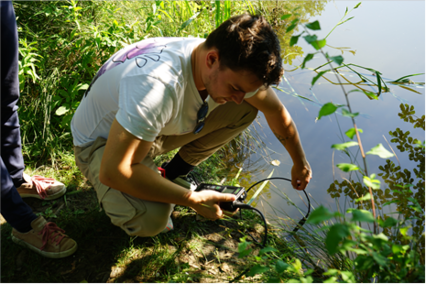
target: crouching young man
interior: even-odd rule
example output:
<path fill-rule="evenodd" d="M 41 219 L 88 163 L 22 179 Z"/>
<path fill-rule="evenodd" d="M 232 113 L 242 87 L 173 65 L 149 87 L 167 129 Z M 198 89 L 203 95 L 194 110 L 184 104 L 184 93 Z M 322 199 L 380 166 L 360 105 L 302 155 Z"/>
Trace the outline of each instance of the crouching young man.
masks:
<path fill-rule="evenodd" d="M 172 228 L 170 217 L 174 204 L 189 206 L 206 218 L 216 220 L 225 216 L 217 203 L 235 200 L 234 196 L 213 191 L 193 192 L 172 182 L 179 176 L 184 175 L 248 127 L 256 117 L 258 110 L 263 111 L 271 129 L 290 154 L 293 161 L 292 176 L 293 187 L 300 190 L 305 188 L 311 177 L 311 170 L 303 151 L 297 130 L 289 114 L 269 85 L 279 83 L 283 70 L 280 55 L 280 46 L 276 35 L 263 17 L 245 14 L 231 18 L 210 34 L 206 40 L 197 38 L 155 38 L 144 40 L 124 48 L 111 57 L 100 69 L 93 80 L 74 116 L 71 125 L 74 141 L 76 162 L 82 172 L 93 183 L 100 204 L 113 223 L 123 229 L 128 235 L 152 236 Z M 166 166 L 167 179 L 160 176 L 152 158 L 180 147 L 179 153 Z"/>

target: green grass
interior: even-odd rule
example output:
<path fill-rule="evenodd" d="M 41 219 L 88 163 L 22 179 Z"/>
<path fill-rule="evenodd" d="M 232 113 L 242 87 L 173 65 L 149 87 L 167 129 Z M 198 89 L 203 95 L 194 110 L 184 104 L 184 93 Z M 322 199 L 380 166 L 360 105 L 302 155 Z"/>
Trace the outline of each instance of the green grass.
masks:
<path fill-rule="evenodd" d="M 192 209 L 178 207 L 174 214 L 175 230 L 152 238 L 132 238 L 110 223 L 109 219 L 99 208 L 94 190 L 77 168 L 74 161 L 70 122 L 86 88 L 101 65 L 120 48 L 148 37 L 167 36 L 185 36 L 204 37 L 228 17 L 248 11 L 266 15 L 281 40 L 283 61 L 290 64 L 293 59 L 303 54 L 301 47 L 296 46 L 288 47 L 293 32 L 285 32 L 296 16 L 282 20 L 282 16 L 295 12 L 301 23 L 308 22 L 308 14 L 312 16 L 321 12 L 326 2 L 312 1 L 300 6 L 298 2 L 250 1 L 144 1 L 94 2 L 69 0 L 49 2 L 14 1 L 18 21 L 20 44 L 20 74 L 21 98 L 19 102 L 24 157 L 27 165 L 26 172 L 31 175 L 38 174 L 58 179 L 67 185 L 68 190 L 65 196 L 53 202 L 25 199 L 35 212 L 55 222 L 78 242 L 79 248 L 75 255 L 61 260 L 47 259 L 13 244 L 10 238 L 11 227 L 7 224 L 1 225 L 1 279 L 5 282 L 228 282 L 232 280 L 246 282 L 266 282 L 272 278 L 283 282 L 295 276 L 300 282 L 302 274 L 294 257 L 300 258 L 306 267 L 315 267 L 320 259 L 322 268 L 350 269 L 347 255 L 329 255 L 325 246 L 326 233 L 318 227 L 305 226 L 299 233 L 297 238 L 287 241 L 281 238 L 289 229 L 281 219 L 281 227 L 270 226 L 269 245 L 278 250 L 266 256 L 259 257 L 259 248 L 253 246 L 253 254 L 238 259 L 238 244 L 246 234 L 244 230 L 257 228 L 254 233 L 259 240 L 262 236 L 255 213 L 244 212 L 245 221 L 225 220 L 214 222 L 198 220 Z M 265 146 L 251 128 L 199 166 L 195 172 L 203 182 L 218 183 L 235 175 L 252 152 L 262 153 Z M 278 274 L 274 269 L 277 260 L 293 265 L 296 269 Z M 254 263 L 270 269 L 251 277 L 245 276 Z M 177 150 L 154 160 L 159 165 L 172 158 Z M 248 174 L 239 180 L 243 187 L 252 184 L 252 175 Z M 423 153 L 423 186 L 423 198 L 417 198 L 424 206 L 424 157 Z M 276 208 L 276 215 L 285 215 L 282 209 Z M 322 278 L 321 271 L 316 271 L 317 282 Z M 297 220 L 285 220 L 293 226 Z M 424 245 L 421 245 L 422 252 L 424 264 Z M 284 198 L 284 202 L 293 203 Z"/>
<path fill-rule="evenodd" d="M 179 207 L 174 215 L 175 231 L 150 238 L 130 238 L 120 229 L 112 225 L 104 212 L 100 212 L 94 191 L 75 165 L 73 154 L 70 121 L 86 88 L 99 68 L 111 55 L 124 46 L 148 37 L 165 36 L 187 36 L 204 37 L 228 17 L 248 11 L 257 12 L 263 4 L 247 1 L 232 1 L 222 2 L 196 1 L 79 2 L 71 1 L 43 2 L 37 3 L 20 1 L 14 3 L 18 21 L 21 59 L 20 74 L 21 95 L 19 113 L 21 122 L 24 157 L 27 165 L 26 172 L 31 175 L 37 174 L 58 179 L 67 185 L 68 190 L 65 196 L 52 202 L 25 199 L 35 212 L 58 224 L 71 237 L 77 241 L 79 248 L 73 256 L 59 260 L 47 259 L 13 244 L 10 238 L 11 227 L 7 224 L 1 225 L 2 249 L 1 277 L 4 282 L 171 282 L 208 282 L 213 281 L 228 282 L 251 265 L 238 258 L 237 245 L 243 235 L 243 227 L 250 228 L 250 224 L 240 221 L 222 221 L 214 222 L 198 220 L 191 209 Z M 247 155 L 257 149 L 250 143 L 250 132 L 245 134 L 200 165 L 196 171 L 201 181 L 218 183 L 239 169 L 226 166 L 225 162 L 237 164 L 242 163 Z M 158 165 L 171 159 L 175 151 L 156 159 Z M 249 282 L 262 279 L 258 277 L 243 280 Z"/>

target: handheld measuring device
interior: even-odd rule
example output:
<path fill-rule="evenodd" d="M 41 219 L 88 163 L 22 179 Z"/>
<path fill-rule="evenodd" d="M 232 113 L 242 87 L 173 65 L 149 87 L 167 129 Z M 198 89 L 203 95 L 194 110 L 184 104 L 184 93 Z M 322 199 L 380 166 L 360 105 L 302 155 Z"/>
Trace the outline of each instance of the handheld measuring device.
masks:
<path fill-rule="evenodd" d="M 234 206 L 237 202 L 240 203 L 244 201 L 247 195 L 247 192 L 246 192 L 244 187 L 230 186 L 219 185 L 202 183 L 198 185 L 198 187 L 194 190 L 196 191 L 209 190 L 213 190 L 221 193 L 225 193 L 232 194 L 236 196 L 236 200 L 232 202 L 222 202 L 219 204 L 220 208 L 227 211 L 233 212 L 238 208 Z"/>

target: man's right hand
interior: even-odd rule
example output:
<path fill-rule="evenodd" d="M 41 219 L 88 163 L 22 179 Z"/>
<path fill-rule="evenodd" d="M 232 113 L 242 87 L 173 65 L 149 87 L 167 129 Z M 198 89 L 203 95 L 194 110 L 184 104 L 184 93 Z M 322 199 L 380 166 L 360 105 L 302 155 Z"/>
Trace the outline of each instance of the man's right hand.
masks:
<path fill-rule="evenodd" d="M 197 213 L 210 220 L 216 220 L 224 217 L 224 213 L 219 206 L 219 202 L 231 202 L 236 200 L 236 196 L 232 194 L 227 194 L 221 193 L 211 190 L 204 190 L 199 192 L 191 192 L 191 195 L 189 197 L 190 203 L 190 207 L 194 209 Z"/>

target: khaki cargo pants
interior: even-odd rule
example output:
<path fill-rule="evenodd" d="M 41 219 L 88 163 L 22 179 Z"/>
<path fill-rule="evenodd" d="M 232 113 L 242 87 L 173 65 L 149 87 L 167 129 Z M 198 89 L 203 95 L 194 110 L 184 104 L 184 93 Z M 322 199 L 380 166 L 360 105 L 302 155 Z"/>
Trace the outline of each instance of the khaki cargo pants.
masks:
<path fill-rule="evenodd" d="M 89 147 L 75 147 L 75 159 L 78 167 L 94 186 L 99 203 L 111 220 L 113 224 L 120 227 L 130 236 L 154 236 L 161 232 L 167 225 L 168 219 L 174 209 L 172 204 L 148 201 L 139 199 L 127 194 L 106 186 L 99 181 L 99 173 L 103 154 L 107 140 L 100 137 Z M 147 156 L 141 163 L 158 172 L 153 160 L 157 156 L 163 154 L 180 147 L 179 153 L 183 160 L 192 165 L 196 166 L 234 138 L 252 123 L 257 114 L 257 109 L 245 102 L 239 105 L 229 102 L 218 107 L 206 118 L 204 127 L 200 133 L 196 135 L 192 133 L 178 136 L 161 136 L 157 137 Z"/>

